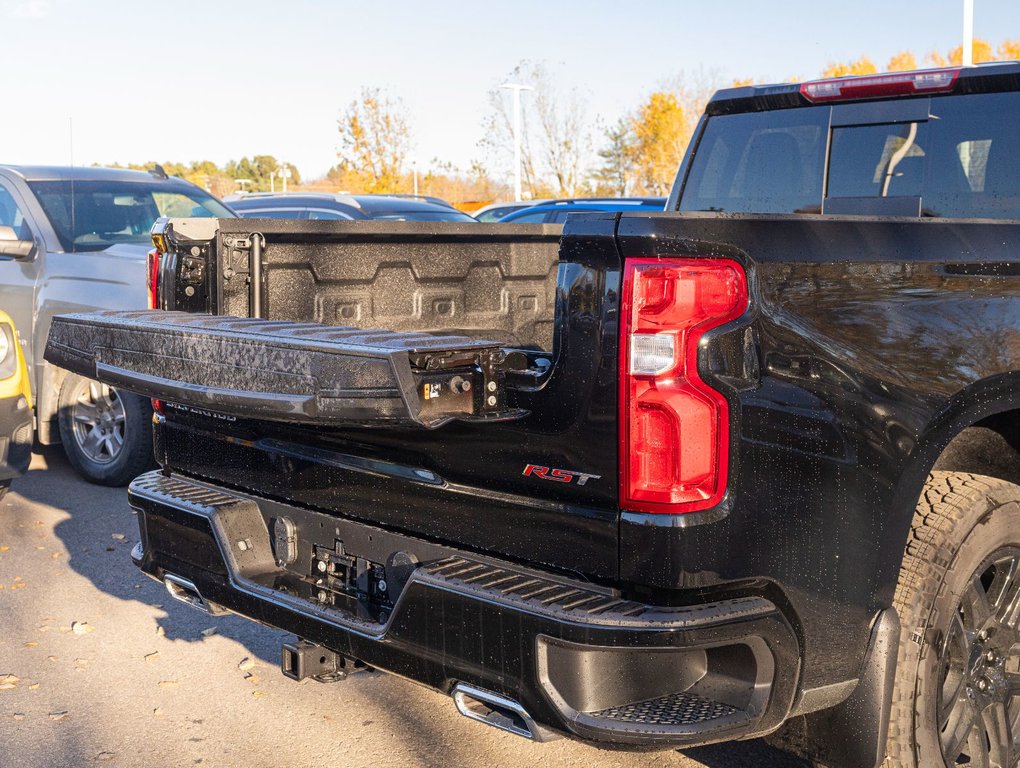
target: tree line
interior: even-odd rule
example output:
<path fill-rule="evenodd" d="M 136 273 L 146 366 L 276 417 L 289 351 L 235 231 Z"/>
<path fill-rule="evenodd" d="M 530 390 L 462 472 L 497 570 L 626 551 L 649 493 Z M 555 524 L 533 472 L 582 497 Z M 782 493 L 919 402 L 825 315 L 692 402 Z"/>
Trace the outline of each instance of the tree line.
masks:
<path fill-rule="evenodd" d="M 522 61 L 500 81 L 529 85 L 534 89 L 523 95 L 521 120 L 522 184 L 525 198 L 597 196 L 666 195 L 707 100 L 718 87 L 749 85 L 757 81 L 748 77 L 727 83 L 710 73 L 683 73 L 655 88 L 622 117 L 608 125 L 592 113 L 586 93 L 562 86 L 558 71 L 544 62 Z M 437 158 L 418 169 L 412 161 L 413 129 L 404 101 L 379 89 L 367 88 L 339 114 L 337 162 L 323 178 L 303 182 L 296 167 L 290 165 L 289 187 L 358 193 L 411 192 L 417 176 L 419 192 L 459 202 L 507 199 L 513 194 L 506 180 L 512 176 L 513 119 L 510 93 L 496 86 L 488 94 L 489 107 L 478 148 L 479 157 L 464 169 Z M 169 174 L 182 176 L 222 196 L 242 187 L 254 192 L 280 188 L 279 172 L 284 163 L 269 155 L 259 155 L 218 166 L 210 161 L 161 164 Z M 833 77 L 961 65 L 962 47 L 945 52 L 931 51 L 919 59 L 912 51 L 899 51 L 881 69 L 867 56 L 844 62 L 830 62 L 818 76 Z M 973 61 L 1020 60 L 1020 39 L 1003 41 L 997 46 L 978 38 L 973 45 Z M 154 162 L 130 167 L 151 168 Z M 810 78 L 790 77 L 789 82 Z"/>

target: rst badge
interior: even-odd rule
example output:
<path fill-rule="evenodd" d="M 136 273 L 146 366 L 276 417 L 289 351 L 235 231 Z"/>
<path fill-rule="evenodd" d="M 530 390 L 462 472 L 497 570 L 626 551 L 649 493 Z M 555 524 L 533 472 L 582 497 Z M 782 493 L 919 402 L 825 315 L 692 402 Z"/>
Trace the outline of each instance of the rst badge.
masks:
<path fill-rule="evenodd" d="M 569 470 L 552 468 L 538 465 L 527 464 L 522 472 L 524 476 L 536 477 L 545 480 L 567 484 L 574 483 L 579 486 L 583 486 L 590 480 L 597 480 L 602 476 Z"/>

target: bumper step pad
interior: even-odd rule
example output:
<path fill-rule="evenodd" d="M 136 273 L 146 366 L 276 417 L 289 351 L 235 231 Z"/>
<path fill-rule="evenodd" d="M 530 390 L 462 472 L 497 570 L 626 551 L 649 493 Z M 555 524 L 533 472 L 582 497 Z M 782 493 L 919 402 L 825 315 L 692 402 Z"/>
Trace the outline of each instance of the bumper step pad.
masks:
<path fill-rule="evenodd" d="M 105 311 L 56 317 L 53 322 L 44 356 L 48 361 L 77 373 L 145 396 L 242 418 L 351 426 L 415 426 L 434 428 L 452 420 L 477 421 L 510 420 L 527 414 L 507 404 L 506 373 L 526 367 L 525 355 L 503 351 L 499 342 L 462 336 L 376 330 L 292 322 L 147 310 L 135 311 Z"/>

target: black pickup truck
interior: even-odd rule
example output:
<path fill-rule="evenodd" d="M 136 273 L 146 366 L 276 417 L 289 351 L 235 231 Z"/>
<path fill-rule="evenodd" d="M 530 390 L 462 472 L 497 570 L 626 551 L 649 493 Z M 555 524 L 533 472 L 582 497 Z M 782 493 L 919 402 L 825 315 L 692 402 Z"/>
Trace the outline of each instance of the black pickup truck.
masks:
<path fill-rule="evenodd" d="M 830 766 L 912 766 L 1015 766 L 1020 751 L 1020 351 L 1020 63 L 719 91 L 707 108 L 664 213 L 579 215 L 563 227 L 258 220 L 161 220 L 154 229 L 153 288 L 159 310 L 64 316 L 52 325 L 47 360 L 155 400 L 155 454 L 163 469 L 137 478 L 129 492 L 142 532 L 133 560 L 175 597 L 212 613 L 232 611 L 299 636 L 282 650 L 285 675 L 329 681 L 366 667 L 389 671 L 451 695 L 463 715 L 538 741 L 561 733 L 603 744 L 666 748 L 769 735 Z"/>

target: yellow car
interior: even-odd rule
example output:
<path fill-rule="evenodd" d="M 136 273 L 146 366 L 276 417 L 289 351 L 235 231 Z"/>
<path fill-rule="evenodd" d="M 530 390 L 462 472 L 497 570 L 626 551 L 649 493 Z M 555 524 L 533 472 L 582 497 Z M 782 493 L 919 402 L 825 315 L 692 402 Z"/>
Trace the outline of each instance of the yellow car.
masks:
<path fill-rule="evenodd" d="M 13 322 L 7 314 L 0 310 L 0 499 L 7 492 L 13 479 L 25 473 L 29 464 L 33 439 L 31 396 L 26 366 Z"/>

